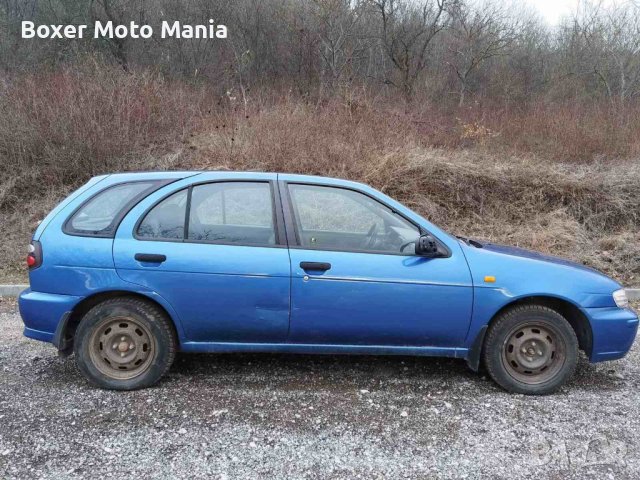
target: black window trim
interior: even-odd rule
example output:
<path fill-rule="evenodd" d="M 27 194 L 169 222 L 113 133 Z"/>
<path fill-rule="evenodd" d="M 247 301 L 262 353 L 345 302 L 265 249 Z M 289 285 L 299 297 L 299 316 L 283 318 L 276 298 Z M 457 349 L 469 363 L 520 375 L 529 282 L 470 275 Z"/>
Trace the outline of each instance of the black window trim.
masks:
<path fill-rule="evenodd" d="M 368 193 L 353 187 L 319 182 L 291 181 L 278 181 L 285 193 L 282 197 L 283 208 L 285 212 L 285 218 L 287 237 L 290 249 L 353 253 L 359 253 L 379 255 L 387 255 L 409 257 L 422 257 L 414 253 L 393 252 L 357 249 L 334 248 L 303 246 L 300 237 L 294 211 L 294 207 L 290 192 L 289 185 L 298 185 L 322 187 L 326 187 L 346 190 L 355 192 L 366 196 L 385 207 L 389 210 L 417 228 L 420 235 L 429 234 L 433 236 L 445 254 L 435 258 L 446 258 L 451 257 L 452 253 L 448 246 L 437 237 L 400 212 L 383 201 L 375 197 Z"/>
<path fill-rule="evenodd" d="M 284 226 L 284 221 L 281 210 L 277 208 L 277 204 L 280 200 L 279 192 L 275 180 L 239 178 L 209 180 L 193 183 L 168 193 L 161 198 L 144 211 L 135 223 L 132 234 L 135 239 L 139 241 L 167 242 L 172 243 L 203 244 L 269 248 L 287 248 Z M 276 240 L 276 244 L 226 242 L 211 240 L 196 240 L 188 239 L 188 233 L 191 204 L 191 199 L 193 188 L 202 185 L 217 184 L 215 183 L 264 183 L 268 184 L 270 188 L 272 207 L 272 219 Z M 185 211 L 184 230 L 183 239 L 167 238 L 153 238 L 143 237 L 138 234 L 138 228 L 152 209 L 171 196 L 184 190 L 188 190 L 187 203 Z"/>
<path fill-rule="evenodd" d="M 126 181 L 112 184 L 105 187 L 92 195 L 80 204 L 67 218 L 63 224 L 62 229 L 63 233 L 72 236 L 98 238 L 114 238 L 120 224 L 124 218 L 133 208 L 145 198 L 156 191 L 180 179 L 177 178 L 171 178 L 169 179 L 145 179 Z M 152 183 L 149 187 L 131 198 L 126 204 L 122 206 L 109 225 L 103 229 L 97 231 L 79 230 L 72 227 L 71 223 L 76 214 L 90 202 L 100 195 L 109 190 L 118 187 L 138 183 Z"/>

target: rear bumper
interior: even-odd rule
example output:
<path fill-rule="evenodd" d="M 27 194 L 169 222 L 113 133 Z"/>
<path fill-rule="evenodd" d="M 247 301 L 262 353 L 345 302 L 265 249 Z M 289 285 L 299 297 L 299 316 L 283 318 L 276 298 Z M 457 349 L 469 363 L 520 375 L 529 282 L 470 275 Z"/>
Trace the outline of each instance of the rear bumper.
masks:
<path fill-rule="evenodd" d="M 48 342 L 55 343 L 56 331 L 62 319 L 68 317 L 67 312 L 70 312 L 83 297 L 35 292 L 28 288 L 21 293 L 19 297 L 19 308 L 22 319 L 25 325 L 24 334 L 27 337 L 38 340 Z"/>
<path fill-rule="evenodd" d="M 590 358 L 590 362 L 596 362 L 619 359 L 623 357 L 627 354 L 634 342 L 638 328 L 639 319 L 636 313 L 632 309 L 609 308 L 591 308 L 585 310 L 591 322 L 593 337 L 593 346 Z"/>

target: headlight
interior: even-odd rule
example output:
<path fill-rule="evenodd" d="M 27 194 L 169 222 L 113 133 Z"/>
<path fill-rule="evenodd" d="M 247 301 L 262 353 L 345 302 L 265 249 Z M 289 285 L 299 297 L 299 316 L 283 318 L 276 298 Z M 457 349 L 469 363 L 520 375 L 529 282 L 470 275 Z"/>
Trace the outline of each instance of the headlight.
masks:
<path fill-rule="evenodd" d="M 625 289 L 621 289 L 614 292 L 613 293 L 613 298 L 616 304 L 619 308 L 627 308 L 629 305 L 628 299 L 626 293 Z"/>

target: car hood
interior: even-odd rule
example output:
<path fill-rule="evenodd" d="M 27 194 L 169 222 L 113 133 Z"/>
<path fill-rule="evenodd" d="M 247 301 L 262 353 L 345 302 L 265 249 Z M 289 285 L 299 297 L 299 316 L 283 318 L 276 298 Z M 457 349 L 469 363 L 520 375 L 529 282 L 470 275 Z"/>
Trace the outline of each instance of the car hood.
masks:
<path fill-rule="evenodd" d="M 490 251 L 510 256 L 537 260 L 549 263 L 571 267 L 598 274 L 603 275 L 601 272 L 587 266 L 563 258 L 545 254 L 517 247 L 488 243 L 484 243 L 481 248 Z"/>
<path fill-rule="evenodd" d="M 607 307 L 614 305 L 610 294 L 621 287 L 617 282 L 596 270 L 569 260 L 516 247 L 488 243 L 484 244 L 471 240 L 463 239 L 460 244 L 468 263 L 474 286 L 498 290 L 510 298 L 516 298 L 535 295 L 548 295 L 566 299 L 584 307 Z"/>

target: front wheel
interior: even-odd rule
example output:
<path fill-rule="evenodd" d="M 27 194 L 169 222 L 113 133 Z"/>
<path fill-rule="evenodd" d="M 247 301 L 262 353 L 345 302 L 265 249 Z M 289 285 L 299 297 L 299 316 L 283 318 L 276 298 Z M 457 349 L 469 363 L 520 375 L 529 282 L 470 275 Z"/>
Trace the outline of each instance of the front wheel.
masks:
<path fill-rule="evenodd" d="M 484 346 L 484 362 L 490 376 L 502 387 L 510 392 L 534 395 L 542 395 L 552 393 L 562 386 L 572 375 L 576 367 L 578 355 L 578 341 L 576 335 L 568 321 L 556 311 L 540 305 L 524 305 L 515 307 L 503 313 L 493 322 L 488 331 Z"/>
<path fill-rule="evenodd" d="M 163 311 L 153 303 L 132 297 L 124 297 L 107 300 L 95 306 L 84 316 L 77 329 L 74 344 L 77 365 L 82 374 L 93 383 L 103 388 L 119 390 L 132 390 L 150 386 L 157 382 L 169 368 L 174 360 L 177 342 L 172 324 Z"/>

